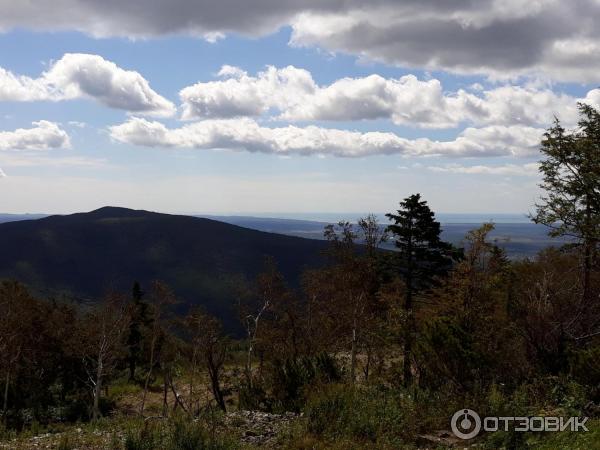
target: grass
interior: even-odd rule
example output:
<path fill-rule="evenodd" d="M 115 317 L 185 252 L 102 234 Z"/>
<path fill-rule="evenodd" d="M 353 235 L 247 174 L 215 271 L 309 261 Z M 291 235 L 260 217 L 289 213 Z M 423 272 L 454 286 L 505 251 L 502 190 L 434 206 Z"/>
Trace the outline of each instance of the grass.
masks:
<path fill-rule="evenodd" d="M 137 395 L 141 393 L 144 388 L 138 384 L 122 381 L 119 382 L 111 385 L 109 390 L 109 394 L 111 398 L 115 399 L 119 399 L 125 396 L 130 395 Z"/>
<path fill-rule="evenodd" d="M 210 429 L 201 422 L 187 420 L 182 417 L 177 417 L 164 421 L 139 423 L 138 426 L 127 431 L 124 443 L 124 450 L 228 450 L 238 448 L 234 440 L 229 437 L 217 434 L 214 429 Z"/>
<path fill-rule="evenodd" d="M 377 444 L 381 446 L 389 445 L 396 448 L 413 441 L 416 435 L 417 429 L 415 403 L 410 397 L 394 392 L 368 387 L 361 388 L 344 385 L 335 385 L 326 388 L 314 396 L 309 402 L 306 409 L 307 422 L 306 426 L 308 433 L 334 441 L 346 440 L 359 443 L 363 445 Z"/>
<path fill-rule="evenodd" d="M 547 450 L 600 450 L 600 419 L 588 420 L 586 425 L 589 430 L 587 433 L 582 431 L 576 432 L 567 431 L 561 432 L 547 432 L 527 435 L 522 448 L 526 449 Z"/>
<path fill-rule="evenodd" d="M 277 436 L 277 447 L 290 450 L 327 449 L 416 449 L 419 435 L 449 429 L 449 417 L 463 404 L 472 405 L 477 411 L 487 415 L 510 415 L 517 412 L 526 415 L 560 414 L 564 416 L 579 415 L 583 396 L 576 385 L 556 383 L 541 383 L 552 386 L 550 394 L 540 391 L 535 384 L 524 386 L 509 395 L 497 386 L 472 398 L 456 398 L 442 393 L 369 385 L 332 384 L 311 386 L 306 405 L 302 406 L 303 417 L 295 420 Z M 240 419 L 225 422 L 221 414 L 206 415 L 193 422 L 186 416 L 175 416 L 169 419 L 141 420 L 136 414 L 142 387 L 122 379 L 110 386 L 110 398 L 118 404 L 116 414 L 102 418 L 94 423 L 52 424 L 45 426 L 34 423 L 20 434 L 0 428 L 0 449 L 31 449 L 34 442 L 41 448 L 65 450 L 78 448 L 110 450 L 220 450 L 257 448 L 239 441 L 246 428 L 244 421 Z M 498 432 L 480 436 L 476 442 L 479 448 L 488 449 L 600 450 L 600 418 L 588 420 L 589 432 L 531 433 L 514 433 Z M 162 406 L 162 392 L 149 391 L 147 415 Z M 188 380 L 185 374 L 177 379 L 184 387 Z M 125 406 L 135 406 L 133 412 Z"/>

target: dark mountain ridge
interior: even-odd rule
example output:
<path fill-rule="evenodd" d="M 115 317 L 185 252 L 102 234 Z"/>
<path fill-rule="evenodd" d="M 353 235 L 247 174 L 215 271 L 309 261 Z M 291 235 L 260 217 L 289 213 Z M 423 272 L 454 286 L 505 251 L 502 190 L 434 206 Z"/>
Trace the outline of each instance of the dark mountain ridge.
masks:
<path fill-rule="evenodd" d="M 200 304 L 229 323 L 234 320 L 235 312 L 233 307 L 240 285 L 249 286 L 263 267 L 265 256 L 273 256 L 286 279 L 297 285 L 303 268 L 321 264 L 325 242 L 258 231 L 209 219 L 111 207 L 105 207 L 91 212 L 4 223 L 0 224 L 0 278 L 14 278 L 45 294 L 57 295 L 61 294 L 93 300 L 111 289 L 128 292 L 135 279 L 147 287 L 152 280 L 159 279 L 170 285 L 180 299 L 187 304 Z"/>

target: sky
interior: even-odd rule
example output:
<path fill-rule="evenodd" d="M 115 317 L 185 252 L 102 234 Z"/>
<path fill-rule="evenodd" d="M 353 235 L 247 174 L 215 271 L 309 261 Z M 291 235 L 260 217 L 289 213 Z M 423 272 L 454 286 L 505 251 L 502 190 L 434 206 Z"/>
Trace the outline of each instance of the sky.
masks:
<path fill-rule="evenodd" d="M 539 196 L 539 141 L 556 116 L 568 129 L 577 126 L 577 101 L 600 107 L 600 0 L 454 0 L 443 2 L 428 0 L 374 0 L 368 3 L 351 0 L 267 0 L 241 1 L 173 0 L 67 0 L 19 2 L 0 0 L 0 213 L 66 213 L 91 210 L 108 205 L 177 213 L 271 215 L 395 210 L 400 200 L 419 191 L 435 211 L 446 213 L 528 213 Z"/>

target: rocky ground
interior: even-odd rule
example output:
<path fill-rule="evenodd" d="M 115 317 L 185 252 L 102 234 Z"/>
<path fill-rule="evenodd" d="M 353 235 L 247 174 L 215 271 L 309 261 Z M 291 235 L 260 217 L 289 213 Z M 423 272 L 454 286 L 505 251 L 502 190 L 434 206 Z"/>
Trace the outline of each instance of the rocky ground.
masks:
<path fill-rule="evenodd" d="M 228 427 L 241 430 L 241 442 L 255 446 L 262 447 L 272 447 L 276 445 L 278 436 L 288 429 L 290 424 L 300 416 L 297 414 L 289 412 L 282 414 L 273 414 L 257 411 L 237 411 L 226 414 L 225 423 Z"/>
<path fill-rule="evenodd" d="M 100 450 L 121 448 L 125 437 L 124 431 L 118 429 L 118 421 L 112 430 L 105 423 L 100 429 L 93 429 L 89 426 L 84 428 L 76 427 L 61 432 L 51 433 L 44 433 L 30 437 L 22 437 L 0 442 L 0 449 L 22 450 L 31 449 L 54 449 L 67 448 L 71 450 Z M 274 448 L 278 446 L 278 440 L 301 415 L 293 413 L 273 414 L 257 411 L 235 411 L 227 413 L 223 419 L 223 426 L 228 434 L 239 436 L 240 443 L 249 447 L 264 448 Z"/>

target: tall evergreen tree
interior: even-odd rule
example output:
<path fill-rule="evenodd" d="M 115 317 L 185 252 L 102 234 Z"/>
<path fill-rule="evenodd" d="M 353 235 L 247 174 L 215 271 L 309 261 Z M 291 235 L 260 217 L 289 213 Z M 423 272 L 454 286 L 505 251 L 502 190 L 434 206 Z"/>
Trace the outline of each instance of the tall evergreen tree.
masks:
<path fill-rule="evenodd" d="M 395 244 L 398 250 L 395 258 L 399 274 L 403 278 L 405 285 L 405 302 L 404 307 L 406 318 L 406 324 L 404 333 L 403 368 L 404 385 L 409 386 L 412 382 L 412 356 L 416 330 L 413 300 L 415 293 L 430 286 L 435 276 L 441 274 L 450 268 L 452 263 L 452 246 L 440 239 L 441 228 L 426 201 L 421 200 L 420 194 L 414 194 L 400 202 L 400 208 L 396 214 L 389 214 L 385 215 L 394 223 L 386 228 L 395 238 Z"/>
<path fill-rule="evenodd" d="M 537 206 L 536 214 L 531 217 L 533 221 L 550 227 L 550 236 L 569 236 L 575 238 L 582 251 L 582 297 L 587 304 L 591 299 L 590 276 L 595 262 L 600 236 L 600 112 L 587 104 L 579 103 L 580 120 L 578 129 L 571 131 L 564 130 L 557 118 L 552 127 L 547 130 L 542 141 L 540 150 L 544 158 L 540 163 L 540 171 L 543 177 L 542 187 L 546 192 Z"/>

